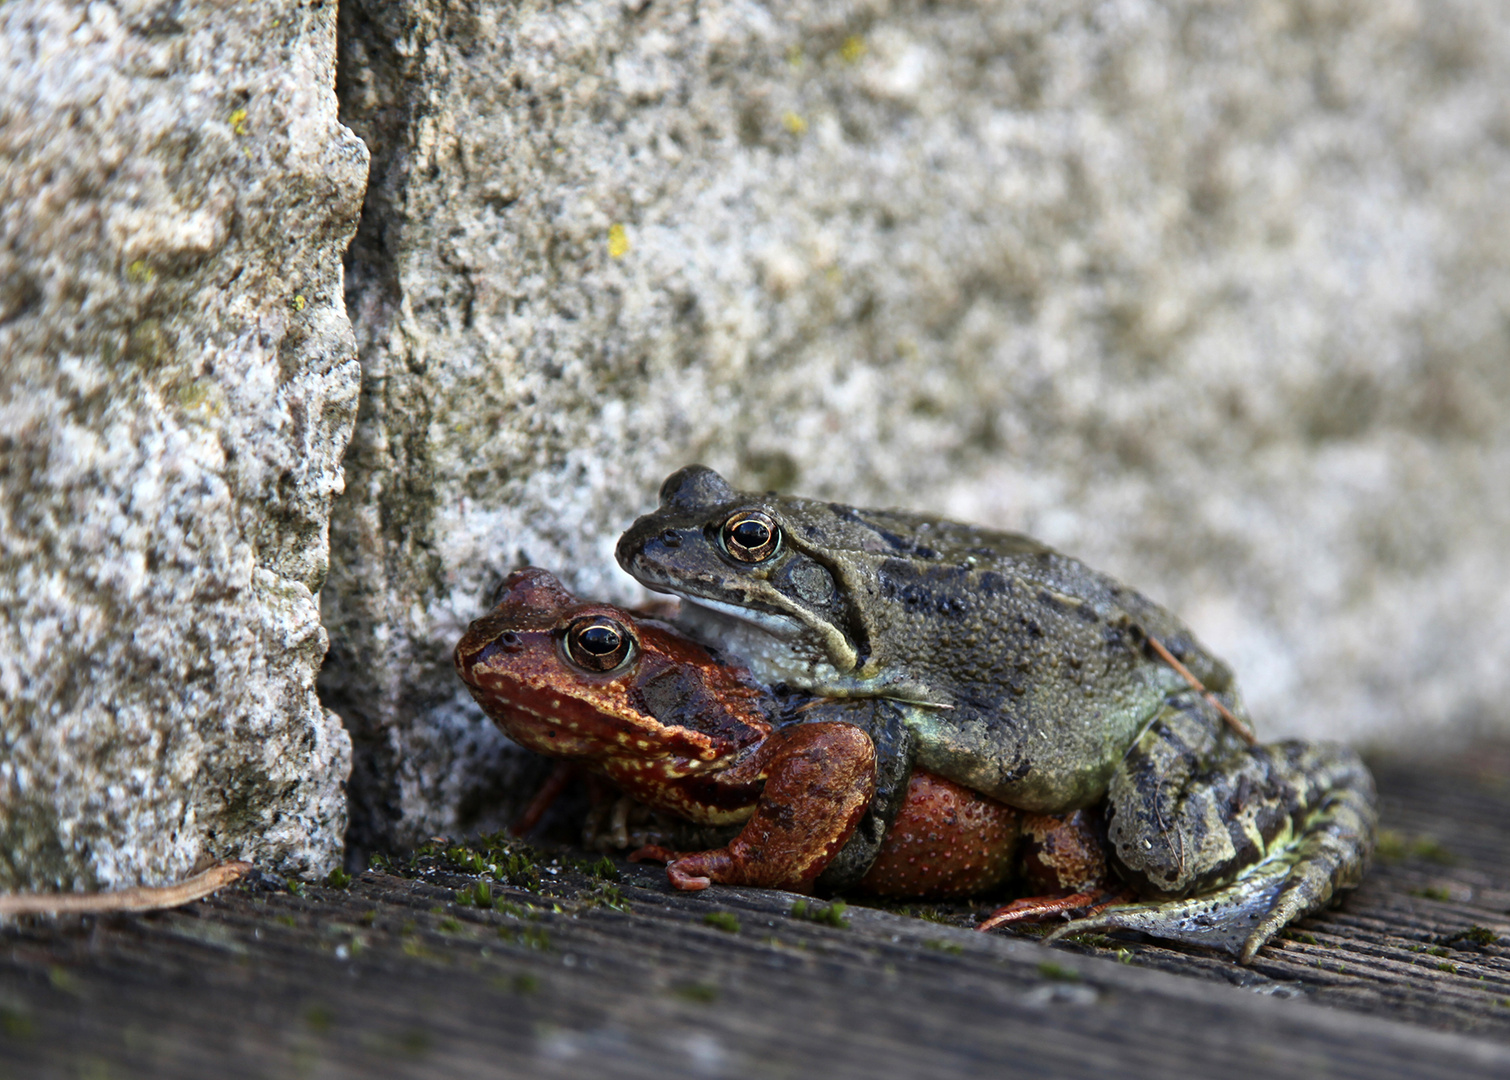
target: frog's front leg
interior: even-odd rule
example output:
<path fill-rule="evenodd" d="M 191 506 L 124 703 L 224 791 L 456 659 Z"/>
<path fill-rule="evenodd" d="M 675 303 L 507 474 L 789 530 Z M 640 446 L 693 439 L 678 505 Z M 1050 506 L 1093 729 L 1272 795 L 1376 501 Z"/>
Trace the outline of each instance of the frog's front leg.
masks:
<path fill-rule="evenodd" d="M 1163 937 L 1217 945 L 1248 959 L 1286 923 L 1324 905 L 1337 890 L 1358 884 L 1372 849 L 1378 816 L 1372 778 L 1354 752 L 1339 746 L 1292 741 L 1254 747 L 1239 744 L 1197 696 L 1175 693 L 1130 751 L 1111 780 L 1107 798 L 1108 836 L 1120 874 L 1158 902 L 1111 909 L 1096 917 L 1070 924 L 1069 931 L 1123 927 Z"/>
<path fill-rule="evenodd" d="M 766 780 L 754 812 L 737 837 L 722 848 L 686 854 L 671 853 L 661 848 L 643 848 L 630 858 L 666 859 L 668 876 L 678 889 L 699 890 L 714 882 L 810 892 L 816 879 L 850 839 L 876 792 L 876 753 L 870 735 L 851 725 L 833 721 L 791 725 L 774 733 L 751 759 L 726 771 L 719 781 L 735 786 Z"/>

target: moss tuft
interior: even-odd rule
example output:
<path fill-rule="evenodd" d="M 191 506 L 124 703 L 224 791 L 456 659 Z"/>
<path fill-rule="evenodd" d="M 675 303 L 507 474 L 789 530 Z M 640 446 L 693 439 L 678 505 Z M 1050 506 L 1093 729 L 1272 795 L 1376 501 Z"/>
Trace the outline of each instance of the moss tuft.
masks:
<path fill-rule="evenodd" d="M 822 905 L 800 898 L 793 905 L 790 912 L 791 917 L 843 929 L 849 928 L 850 923 L 843 915 L 847 907 L 843 901 L 835 901 L 827 905 Z"/>
<path fill-rule="evenodd" d="M 1056 981 L 1076 982 L 1081 978 L 1079 973 L 1052 961 L 1044 961 L 1037 966 L 1038 973 L 1044 978 Z"/>

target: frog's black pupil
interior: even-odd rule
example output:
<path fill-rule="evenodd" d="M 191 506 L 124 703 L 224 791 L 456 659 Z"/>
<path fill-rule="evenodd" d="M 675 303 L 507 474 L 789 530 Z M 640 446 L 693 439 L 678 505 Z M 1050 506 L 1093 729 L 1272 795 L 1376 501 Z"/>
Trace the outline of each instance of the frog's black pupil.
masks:
<path fill-rule="evenodd" d="M 731 531 L 734 539 L 741 546 L 752 549 L 766 544 L 770 538 L 770 531 L 768 527 L 759 521 L 748 519 L 737 523 Z"/>
<path fill-rule="evenodd" d="M 608 626 L 588 626 L 581 631 L 578 637 L 578 644 L 587 652 L 600 656 L 612 653 L 620 646 L 620 635 Z"/>

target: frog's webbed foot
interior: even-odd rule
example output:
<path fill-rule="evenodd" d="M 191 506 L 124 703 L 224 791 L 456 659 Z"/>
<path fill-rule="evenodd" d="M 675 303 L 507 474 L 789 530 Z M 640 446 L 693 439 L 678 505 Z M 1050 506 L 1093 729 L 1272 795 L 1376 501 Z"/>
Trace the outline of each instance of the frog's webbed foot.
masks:
<path fill-rule="evenodd" d="M 1049 940 L 1073 933 L 1112 929 L 1136 930 L 1158 938 L 1210 946 L 1232 953 L 1246 964 L 1284 925 L 1324 906 L 1338 890 L 1358 885 L 1373 847 L 1377 816 L 1372 778 L 1354 754 L 1344 748 L 1285 742 L 1253 751 L 1271 761 L 1288 760 L 1300 790 L 1293 819 L 1299 828 L 1266 839 L 1267 856 L 1231 883 L 1184 898 L 1113 907 L 1093 917 L 1077 920 L 1059 929 Z"/>
<path fill-rule="evenodd" d="M 1211 947 L 1236 955 L 1245 963 L 1279 927 L 1267 931 L 1249 949 L 1249 943 L 1261 934 L 1260 926 L 1267 924 L 1288 873 L 1287 867 L 1274 867 L 1252 875 L 1228 887 L 1209 894 L 1177 900 L 1138 903 L 1111 907 L 1088 917 L 1073 920 L 1053 932 L 1044 940 L 1052 942 L 1068 935 L 1111 930 L 1133 930 L 1161 939 Z"/>

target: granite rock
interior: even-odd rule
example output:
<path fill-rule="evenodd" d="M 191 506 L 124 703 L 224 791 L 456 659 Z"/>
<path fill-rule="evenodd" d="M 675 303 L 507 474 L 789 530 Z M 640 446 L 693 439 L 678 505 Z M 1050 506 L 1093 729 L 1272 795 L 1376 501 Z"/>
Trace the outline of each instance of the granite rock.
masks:
<path fill-rule="evenodd" d="M 202 861 L 239 855 L 288 873 L 323 874 L 340 859 L 351 744 L 337 717 L 320 704 L 313 684 L 327 644 L 316 601 L 327 572 L 327 519 L 356 408 L 360 373 L 343 301 L 340 255 L 356 224 L 368 153 L 336 119 L 334 3 L 78 2 L 14 0 L 0 9 L 0 641 L 0 888 L 95 888 L 176 879 Z"/>
<path fill-rule="evenodd" d="M 508 569 L 530 562 L 605 600 L 644 599 L 612 563 L 612 543 L 674 467 L 702 460 L 741 484 L 936 512 L 1031 532 L 1170 604 L 1237 668 L 1262 732 L 1387 743 L 1432 740 L 1497 717 L 1510 690 L 1510 515 L 1502 486 L 1510 455 L 1510 15 L 1489 0 L 1219 4 L 1139 0 L 978 3 L 431 3 L 357 0 L 341 5 L 341 114 L 375 154 L 362 225 L 348 257 L 348 300 L 363 364 L 362 406 L 332 527 L 332 576 L 321 605 L 334 644 L 321 684 L 358 746 L 355 830 L 380 843 L 501 819 L 513 759 L 454 680 L 448 650 Z"/>

